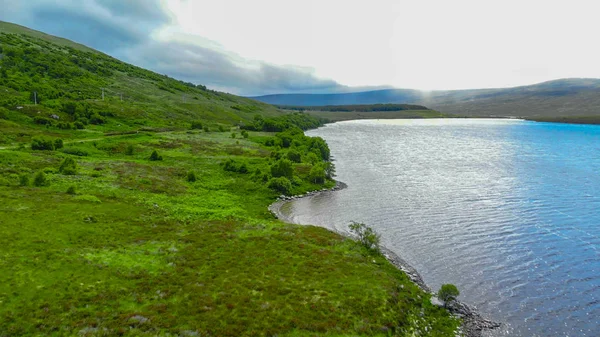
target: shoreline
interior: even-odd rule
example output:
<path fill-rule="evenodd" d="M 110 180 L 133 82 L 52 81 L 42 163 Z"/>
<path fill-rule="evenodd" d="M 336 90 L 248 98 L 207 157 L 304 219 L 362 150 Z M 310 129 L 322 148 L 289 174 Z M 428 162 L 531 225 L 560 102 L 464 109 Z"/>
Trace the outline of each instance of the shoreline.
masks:
<path fill-rule="evenodd" d="M 501 323 L 495 322 L 485 318 L 478 313 L 476 309 L 458 300 L 448 303 L 446 309 L 453 315 L 460 318 L 462 322 L 459 332 L 462 336 L 469 337 L 481 337 L 484 330 L 492 330 L 500 327 Z M 397 268 L 405 273 L 413 283 L 426 292 L 432 294 L 432 304 L 443 305 L 437 298 L 436 294 L 428 287 L 416 269 L 409 264 L 397 254 L 386 247 L 380 245 L 381 254 L 391 263 Z M 347 188 L 347 184 L 336 180 L 336 185 L 332 188 L 319 190 L 296 196 L 281 196 L 267 208 L 277 219 L 287 223 L 299 225 L 306 225 L 294 222 L 291 217 L 284 215 L 281 211 L 282 206 L 290 202 L 298 199 L 310 197 L 326 193 L 330 193 Z M 346 237 L 351 238 L 348 232 L 342 232 L 330 227 L 315 225 Z"/>

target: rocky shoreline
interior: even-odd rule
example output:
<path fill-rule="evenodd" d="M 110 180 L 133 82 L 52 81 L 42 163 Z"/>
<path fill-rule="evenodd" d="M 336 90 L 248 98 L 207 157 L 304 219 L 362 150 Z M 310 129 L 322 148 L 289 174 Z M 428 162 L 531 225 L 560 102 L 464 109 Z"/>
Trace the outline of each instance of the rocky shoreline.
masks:
<path fill-rule="evenodd" d="M 458 334 L 467 337 L 481 337 L 484 330 L 489 330 L 499 328 L 501 324 L 487 319 L 483 317 L 473 308 L 462 302 L 456 300 L 447 304 L 446 308 L 454 315 L 462 319 L 462 325 Z M 441 301 L 437 300 L 434 293 L 425 283 L 415 268 L 411 266 L 404 260 L 395 253 L 385 247 L 381 247 L 382 254 L 396 267 L 406 273 L 409 278 L 423 290 L 433 295 L 432 302 L 438 305 L 444 305 Z M 323 193 L 329 193 L 346 188 L 346 184 L 342 182 L 336 181 L 336 185 L 330 189 L 325 189 L 306 193 L 306 194 L 294 196 L 280 196 L 278 200 L 269 206 L 269 211 L 277 218 L 285 222 L 294 223 L 292 220 L 281 212 L 281 207 L 291 201 L 298 199 L 317 195 Z M 343 236 L 349 236 L 348 233 L 342 232 L 326 226 L 322 227 L 339 234 Z"/>

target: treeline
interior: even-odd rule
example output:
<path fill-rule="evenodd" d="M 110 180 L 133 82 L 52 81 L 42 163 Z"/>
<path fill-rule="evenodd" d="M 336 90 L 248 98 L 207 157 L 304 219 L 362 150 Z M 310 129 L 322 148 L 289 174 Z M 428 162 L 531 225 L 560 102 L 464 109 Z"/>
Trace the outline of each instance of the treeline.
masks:
<path fill-rule="evenodd" d="M 221 164 L 225 171 L 241 174 L 251 174 L 253 179 L 265 183 L 267 187 L 279 193 L 287 195 L 294 194 L 300 191 L 318 189 L 327 184 L 333 184 L 332 179 L 335 173 L 334 166 L 330 161 L 330 150 L 327 144 L 322 138 L 305 136 L 302 130 L 295 125 L 269 137 L 263 137 L 260 142 L 271 148 L 271 156 L 267 163 L 251 164 L 242 160 L 229 159 Z"/>
<path fill-rule="evenodd" d="M 405 104 L 372 104 L 370 105 L 339 105 L 317 106 L 295 106 L 277 105 L 278 108 L 287 110 L 304 111 L 317 111 L 340 112 L 368 112 L 393 111 L 416 110 L 429 110 L 427 107 L 419 105 Z"/>
<path fill-rule="evenodd" d="M 310 115 L 296 112 L 294 113 L 276 117 L 269 118 L 265 118 L 259 115 L 255 115 L 254 120 L 251 124 L 244 125 L 240 125 L 241 129 L 254 131 L 277 132 L 283 131 L 295 127 L 304 130 L 317 128 L 330 121 L 326 119 L 315 117 Z"/>

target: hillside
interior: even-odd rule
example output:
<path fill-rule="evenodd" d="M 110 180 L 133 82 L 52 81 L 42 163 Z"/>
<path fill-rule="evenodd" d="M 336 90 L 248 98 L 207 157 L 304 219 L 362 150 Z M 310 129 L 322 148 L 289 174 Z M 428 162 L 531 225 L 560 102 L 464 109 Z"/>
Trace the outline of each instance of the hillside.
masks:
<path fill-rule="evenodd" d="M 38 118 L 37 123 L 44 123 L 53 115 L 59 117 L 54 121 L 79 122 L 89 125 L 90 130 L 111 131 L 121 131 L 136 130 L 142 127 L 151 128 L 176 128 L 187 127 L 192 120 L 200 119 L 215 127 L 221 124 L 246 123 L 251 122 L 256 114 L 263 116 L 277 116 L 282 114 L 273 106 L 249 99 L 210 90 L 203 86 L 180 81 L 125 63 L 99 52 L 65 39 L 55 37 L 10 23 L 0 22 L 0 107 L 3 115 L 13 116 L 14 120 Z M 0 143 L 12 143 L 17 138 L 18 130 L 4 130 Z"/>
<path fill-rule="evenodd" d="M 389 103 L 408 104 L 420 104 L 441 112 L 467 116 L 516 116 L 534 118 L 538 117 L 577 116 L 600 116 L 600 79 L 563 79 L 533 85 L 511 88 L 422 92 L 422 91 L 403 89 L 390 89 L 366 92 L 335 94 L 287 94 L 262 96 L 253 98 L 268 103 L 282 105 L 304 105 L 309 106 L 332 105 Z"/>
<path fill-rule="evenodd" d="M 280 195 L 295 195 L 334 187 L 334 168 L 327 143 L 321 138 L 305 136 L 302 130 L 321 126 L 323 121 L 302 112 L 285 113 L 272 106 L 159 75 L 58 38 L 3 23 L 0 40 L 0 202 L 0 336 L 339 336 L 455 336 L 460 320 L 431 302 L 432 295 L 411 282 L 406 274 L 392 265 L 373 245 L 358 242 L 318 227 L 290 225 L 277 220 L 267 209 Z"/>

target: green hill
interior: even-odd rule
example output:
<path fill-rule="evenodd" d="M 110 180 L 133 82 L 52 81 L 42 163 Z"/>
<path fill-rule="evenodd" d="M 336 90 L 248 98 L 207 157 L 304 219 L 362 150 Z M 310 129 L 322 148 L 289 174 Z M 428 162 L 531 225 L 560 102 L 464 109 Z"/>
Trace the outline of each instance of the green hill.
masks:
<path fill-rule="evenodd" d="M 306 137 L 301 130 L 321 125 L 321 120 L 300 112 L 284 113 L 273 106 L 183 82 L 136 67 L 74 43 L 14 25 L 4 24 L 0 26 L 0 217 L 0 336 L 454 336 L 460 321 L 430 301 L 432 295 L 420 289 L 373 248 L 318 227 L 289 225 L 276 220 L 267 207 L 282 194 L 294 195 L 332 187 L 334 169 L 327 144 L 322 139 Z"/>
<path fill-rule="evenodd" d="M 176 80 L 120 61 L 104 54 L 65 39 L 55 37 L 16 25 L 2 22 L 0 28 L 0 102 L 4 115 L 14 116 L 8 120 L 26 120 L 38 117 L 38 123 L 45 123 L 39 118 L 49 118 L 53 115 L 58 116 L 58 121 L 90 123 L 93 116 L 100 116 L 96 122 L 103 120 L 102 127 L 90 127 L 94 130 L 109 131 L 124 131 L 137 129 L 141 127 L 168 128 L 187 127 L 191 121 L 201 119 L 212 125 L 246 123 L 251 122 L 255 115 L 276 116 L 281 114 L 275 107 L 249 99 L 210 90 L 203 86 Z M 13 131 L 4 134 L 0 142 L 9 143 L 15 140 Z"/>

